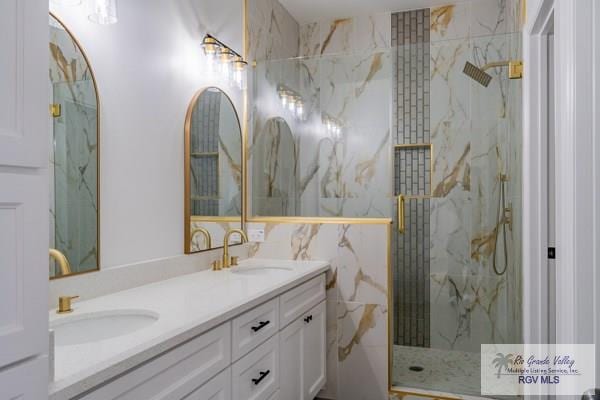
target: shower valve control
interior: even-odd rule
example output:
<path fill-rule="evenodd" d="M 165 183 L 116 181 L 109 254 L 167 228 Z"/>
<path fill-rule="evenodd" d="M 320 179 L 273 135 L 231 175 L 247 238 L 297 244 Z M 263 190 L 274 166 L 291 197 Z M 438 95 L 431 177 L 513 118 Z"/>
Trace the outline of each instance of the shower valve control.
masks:
<path fill-rule="evenodd" d="M 548 259 L 556 259 L 556 251 L 555 247 L 548 247 Z"/>

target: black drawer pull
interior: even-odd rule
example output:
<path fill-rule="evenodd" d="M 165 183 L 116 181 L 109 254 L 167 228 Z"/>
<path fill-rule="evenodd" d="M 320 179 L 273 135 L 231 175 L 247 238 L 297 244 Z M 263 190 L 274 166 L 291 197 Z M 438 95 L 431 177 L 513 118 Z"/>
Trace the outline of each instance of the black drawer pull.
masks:
<path fill-rule="evenodd" d="M 312 322 L 313 316 L 311 315 L 308 316 L 304 318 L 305 323 L 309 323 L 311 320 Z"/>
<path fill-rule="evenodd" d="M 267 371 L 262 371 L 258 374 L 260 374 L 260 377 L 258 378 L 253 378 L 252 381 L 255 385 L 258 385 L 265 377 L 269 375 L 270 371 L 271 370 L 265 370 Z"/>
<path fill-rule="evenodd" d="M 257 332 L 269 324 L 271 322 L 268 320 L 266 321 L 262 321 L 256 326 L 251 327 L 251 328 L 253 332 Z"/>

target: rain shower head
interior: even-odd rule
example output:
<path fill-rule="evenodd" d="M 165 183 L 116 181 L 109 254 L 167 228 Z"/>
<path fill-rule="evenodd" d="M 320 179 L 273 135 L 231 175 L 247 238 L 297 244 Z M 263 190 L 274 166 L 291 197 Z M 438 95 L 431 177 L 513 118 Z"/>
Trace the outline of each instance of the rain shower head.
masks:
<path fill-rule="evenodd" d="M 512 60 L 510 61 L 502 61 L 489 63 L 480 68 L 467 61 L 464 68 L 463 72 L 468 76 L 482 85 L 487 88 L 493 77 L 484 71 L 486 71 L 491 68 L 508 66 L 508 75 L 510 79 L 521 79 L 523 74 L 523 63 L 519 60 Z"/>
<path fill-rule="evenodd" d="M 465 74 L 485 87 L 489 87 L 488 86 L 492 79 L 492 76 L 488 74 L 484 71 L 477 67 L 473 64 L 467 61 L 464 68 L 463 73 Z"/>

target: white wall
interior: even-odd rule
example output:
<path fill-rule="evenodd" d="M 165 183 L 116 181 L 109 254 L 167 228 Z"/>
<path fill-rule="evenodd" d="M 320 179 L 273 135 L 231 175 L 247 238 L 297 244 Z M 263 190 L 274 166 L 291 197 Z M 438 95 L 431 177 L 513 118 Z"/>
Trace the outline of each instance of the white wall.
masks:
<path fill-rule="evenodd" d="M 101 114 L 100 126 L 100 157 L 101 269 L 146 260 L 173 256 L 183 254 L 184 141 L 183 130 L 185 114 L 189 101 L 197 90 L 208 85 L 220 86 L 231 96 L 237 109 L 241 112 L 241 93 L 207 72 L 200 44 L 205 32 L 210 32 L 239 52 L 242 52 L 242 0 L 118 0 L 119 21 L 116 25 L 102 26 L 89 23 L 84 6 L 72 7 L 51 6 L 52 10 L 76 36 L 88 56 L 99 86 Z"/>

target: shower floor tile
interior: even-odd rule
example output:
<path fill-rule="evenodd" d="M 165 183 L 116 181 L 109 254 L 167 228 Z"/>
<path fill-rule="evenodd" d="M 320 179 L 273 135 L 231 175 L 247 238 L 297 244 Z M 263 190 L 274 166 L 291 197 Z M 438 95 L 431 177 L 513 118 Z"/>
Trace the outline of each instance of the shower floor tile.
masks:
<path fill-rule="evenodd" d="M 422 389 L 439 392 L 444 392 L 456 394 L 464 394 L 476 396 L 480 396 L 480 354 L 457 351 L 417 347 L 399 346 L 393 345 L 393 385 L 398 386 Z M 421 367 L 420 371 L 411 370 L 411 367 Z"/>

